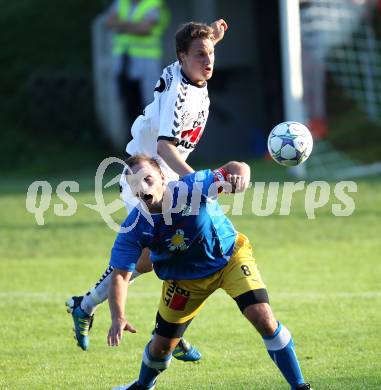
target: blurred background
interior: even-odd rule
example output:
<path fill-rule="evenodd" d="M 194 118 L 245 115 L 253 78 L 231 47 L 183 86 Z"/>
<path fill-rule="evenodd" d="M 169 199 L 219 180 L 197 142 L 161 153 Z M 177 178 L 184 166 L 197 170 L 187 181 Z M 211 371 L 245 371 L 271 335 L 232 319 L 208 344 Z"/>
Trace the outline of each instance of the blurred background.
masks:
<path fill-rule="evenodd" d="M 314 150 L 318 160 L 312 158 L 306 166 L 312 177 L 328 175 L 337 168 L 339 177 L 373 174 L 380 172 L 378 162 L 381 158 L 381 9 L 378 0 L 324 0 L 299 1 L 298 10 L 299 24 L 295 18 L 291 26 L 287 25 L 287 2 L 239 0 L 239 4 L 226 0 L 200 0 L 184 1 L 166 0 L 170 19 L 163 36 L 163 66 L 175 61 L 174 34 L 181 23 L 192 20 L 209 23 L 223 17 L 230 26 L 224 39 L 216 48 L 215 74 L 209 84 L 211 107 L 206 131 L 196 153 L 192 153 L 191 163 L 204 164 L 238 157 L 247 160 L 266 158 L 266 136 L 273 126 L 284 120 L 300 120 L 308 125 L 321 145 Z M 3 70 L 0 75 L 1 170 L 4 174 L 66 171 L 96 167 L 104 157 L 112 155 L 122 158 L 128 137 L 130 119 L 117 110 L 118 98 L 112 91 L 115 80 L 112 58 L 112 30 L 105 25 L 113 1 L 101 0 L 94 1 L 72 0 L 58 3 L 44 0 L 8 2 L 1 0 L 1 61 Z M 295 25 L 299 28 L 301 53 L 290 50 L 291 61 L 301 61 L 305 96 L 296 100 L 296 116 L 291 117 L 287 106 L 286 79 L 299 78 L 292 71 L 286 74 L 285 38 Z"/>
<path fill-rule="evenodd" d="M 211 106 L 205 134 L 189 161 L 194 168 L 213 166 L 231 159 L 243 159 L 252 165 L 252 180 L 266 184 L 246 191 L 243 214 L 228 212 L 235 226 L 250 237 L 277 314 L 297 336 L 298 354 L 309 381 L 314 389 L 380 389 L 381 257 L 381 179 L 381 9 L 379 0 L 166 0 L 169 20 L 162 36 L 163 54 L 160 67 L 175 62 L 174 33 L 181 23 L 193 20 L 210 23 L 221 17 L 230 25 L 224 39 L 216 48 L 215 74 L 208 84 Z M 104 343 L 110 321 L 106 303 L 97 313 L 89 352 L 80 353 L 73 339 L 71 317 L 64 312 L 64 302 L 71 295 L 85 293 L 104 271 L 116 236 L 94 206 L 94 176 L 99 163 L 108 156 L 123 157 L 132 119 L 127 112 L 138 107 L 135 98 L 126 105 L 117 92 L 112 31 L 107 22 L 115 7 L 114 2 L 103 0 L 26 0 L 0 1 L 0 131 L 0 353 L 0 389 L 104 389 L 127 381 L 139 369 L 142 349 L 151 333 L 161 283 L 151 273 L 134 284 L 130 296 L 129 317 L 140 331 L 116 351 Z M 259 337 L 249 337 L 249 323 L 237 314 L 234 302 L 226 300 L 225 294 L 215 294 L 186 335 L 206 356 L 201 365 L 181 365 L 181 370 L 171 369 L 160 380 L 164 389 L 190 388 L 199 389 L 285 389 L 284 381 L 276 374 Z M 295 172 L 277 164 L 267 156 L 266 137 L 270 130 L 284 119 L 304 122 L 315 136 L 312 157 Z M 290 215 L 282 215 L 284 182 L 299 180 L 330 179 L 330 197 L 326 204 L 317 206 L 317 219 L 307 219 L 308 190 L 294 191 Z M 356 209 L 349 217 L 334 217 L 333 208 L 345 210 L 345 203 L 336 194 L 337 182 L 354 179 L 357 192 L 345 191 L 347 201 L 352 199 Z M 104 191 L 105 205 L 117 222 L 127 216 L 123 205 L 113 213 L 119 191 L 117 183 Z M 46 181 L 29 197 L 33 207 L 27 208 L 27 191 L 34 180 Z M 276 196 L 270 196 L 266 183 L 280 181 Z M 323 191 L 316 186 L 316 200 L 324 198 Z M 62 185 L 68 198 L 58 195 L 58 185 Z M 38 225 L 35 208 L 40 210 L 43 224 Z M 231 206 L 234 199 L 224 196 L 222 203 Z M 110 179 L 121 172 L 117 165 L 115 173 L 106 172 Z M 229 360 L 229 371 L 220 360 Z M 215 348 L 223 340 L 223 348 Z"/>

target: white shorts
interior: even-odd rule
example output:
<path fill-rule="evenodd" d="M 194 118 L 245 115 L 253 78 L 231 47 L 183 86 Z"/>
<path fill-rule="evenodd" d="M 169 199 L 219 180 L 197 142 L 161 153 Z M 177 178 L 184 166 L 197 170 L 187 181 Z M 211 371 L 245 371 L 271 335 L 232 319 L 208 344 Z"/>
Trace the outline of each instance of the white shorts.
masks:
<path fill-rule="evenodd" d="M 120 196 L 124 203 L 128 213 L 139 203 L 139 199 L 133 194 L 129 185 L 128 185 L 125 173 L 125 169 L 121 174 L 119 185 L 120 183 Z M 170 168 L 165 164 L 160 164 L 160 167 L 165 177 L 167 183 L 171 181 L 176 181 L 179 179 L 179 175 L 177 174 Z"/>

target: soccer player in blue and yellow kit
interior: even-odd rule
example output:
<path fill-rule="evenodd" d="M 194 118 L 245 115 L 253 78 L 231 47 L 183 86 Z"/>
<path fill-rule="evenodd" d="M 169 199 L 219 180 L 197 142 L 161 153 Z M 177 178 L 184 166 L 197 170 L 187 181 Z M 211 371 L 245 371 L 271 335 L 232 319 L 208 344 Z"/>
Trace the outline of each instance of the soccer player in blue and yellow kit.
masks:
<path fill-rule="evenodd" d="M 119 346 L 124 330 L 134 333 L 135 329 L 126 319 L 125 310 L 128 282 L 143 248 L 149 248 L 154 269 L 158 277 L 163 280 L 162 294 L 156 318 L 155 332 L 144 351 L 139 378 L 134 382 L 114 389 L 154 389 L 158 375 L 169 366 L 173 351 L 189 324 L 202 307 L 207 297 L 219 288 L 224 289 L 236 302 L 243 315 L 249 320 L 261 335 L 269 354 L 292 389 L 310 389 L 310 385 L 305 382 L 296 355 L 292 337 L 288 329 L 275 319 L 270 306 L 266 289 L 260 275 L 247 237 L 236 231 L 229 219 L 224 215 L 217 201 L 217 194 L 223 188 L 229 192 L 240 192 L 246 189 L 250 179 L 250 169 L 245 163 L 231 162 L 216 170 L 204 170 L 188 174 L 178 181 L 167 184 L 158 164 L 155 159 L 144 155 L 136 155 L 127 160 L 128 172 L 127 179 L 132 191 L 141 201 L 139 206 L 132 211 L 122 225 L 111 252 L 110 264 L 114 268 L 109 294 L 109 300 L 112 322 L 108 336 L 108 345 Z"/>

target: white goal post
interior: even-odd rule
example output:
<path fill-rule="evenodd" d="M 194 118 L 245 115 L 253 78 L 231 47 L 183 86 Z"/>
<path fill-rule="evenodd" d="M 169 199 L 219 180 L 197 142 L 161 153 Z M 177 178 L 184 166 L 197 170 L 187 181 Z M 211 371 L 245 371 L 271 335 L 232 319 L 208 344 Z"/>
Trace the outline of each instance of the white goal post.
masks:
<path fill-rule="evenodd" d="M 345 97 L 365 119 L 379 126 L 381 136 L 381 42 L 374 30 L 373 17 L 377 11 L 376 0 L 279 0 L 279 4 L 282 64 L 284 115 L 284 120 L 300 121 L 308 126 L 314 109 L 325 115 L 326 103 L 325 85 L 327 74 Z M 370 165 L 363 165 L 350 159 L 346 155 L 335 150 L 329 142 L 323 139 L 318 141 L 309 160 L 293 172 L 297 175 L 312 178 L 316 177 L 337 179 L 377 174 L 381 172 L 381 162 L 376 162 Z M 312 65 L 312 70 L 307 73 L 308 68 L 302 63 L 308 59 Z M 312 97 L 313 105 L 309 99 L 311 90 L 316 94 Z"/>

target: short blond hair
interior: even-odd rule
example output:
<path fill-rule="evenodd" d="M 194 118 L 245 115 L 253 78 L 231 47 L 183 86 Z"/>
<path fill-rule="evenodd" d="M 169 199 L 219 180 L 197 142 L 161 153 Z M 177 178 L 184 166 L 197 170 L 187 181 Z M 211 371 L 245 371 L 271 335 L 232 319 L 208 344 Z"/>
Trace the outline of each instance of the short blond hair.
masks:
<path fill-rule="evenodd" d="M 144 154 L 139 154 L 131 156 L 125 160 L 127 167 L 131 169 L 134 166 L 139 164 L 143 162 L 147 162 L 148 163 L 160 173 L 162 173 L 159 163 L 155 158 Z M 124 171 L 126 175 L 127 174 L 128 175 L 130 170 L 128 169 Z"/>

